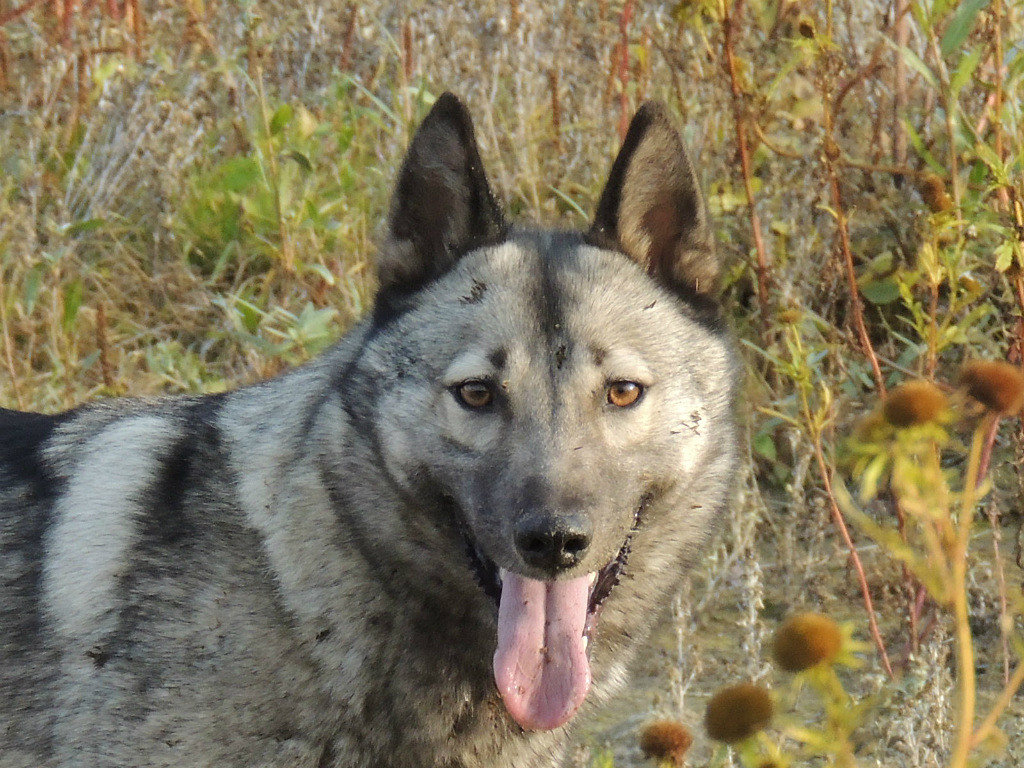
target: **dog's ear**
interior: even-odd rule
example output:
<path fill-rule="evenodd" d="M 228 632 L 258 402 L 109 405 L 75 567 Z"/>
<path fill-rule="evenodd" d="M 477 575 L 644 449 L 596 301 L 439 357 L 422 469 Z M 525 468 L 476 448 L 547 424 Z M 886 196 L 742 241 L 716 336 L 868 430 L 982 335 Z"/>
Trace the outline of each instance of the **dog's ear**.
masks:
<path fill-rule="evenodd" d="M 506 225 L 492 194 L 483 169 L 470 117 L 464 105 L 453 94 L 445 93 L 438 98 L 414 136 L 400 170 L 391 205 L 386 238 L 377 267 L 381 290 L 403 293 L 415 290 L 448 269 L 462 253 L 489 242 L 500 240 L 506 231 Z"/>
<path fill-rule="evenodd" d="M 673 288 L 691 294 L 710 297 L 717 288 L 720 266 L 714 252 L 713 238 L 708 225 L 705 205 L 685 148 L 663 105 L 657 102 L 646 102 L 633 119 L 600 198 L 590 235 L 599 245 L 620 250 L 645 268 L 652 276 Z"/>

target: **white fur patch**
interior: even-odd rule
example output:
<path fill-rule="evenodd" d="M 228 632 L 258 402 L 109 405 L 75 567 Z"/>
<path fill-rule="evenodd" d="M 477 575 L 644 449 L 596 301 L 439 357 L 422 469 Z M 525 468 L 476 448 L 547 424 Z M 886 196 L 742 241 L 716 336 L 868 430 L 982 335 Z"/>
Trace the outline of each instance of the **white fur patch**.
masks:
<path fill-rule="evenodd" d="M 141 492 L 155 481 L 162 448 L 180 435 L 180 430 L 165 418 L 154 416 L 139 416 L 116 422 L 85 443 L 83 459 L 74 467 L 65 493 L 59 497 L 55 509 L 55 521 L 47 537 L 47 558 L 44 573 L 44 600 L 57 628 L 68 640 L 89 644 L 99 641 L 105 633 L 111 630 L 119 578 L 127 567 L 129 551 L 134 537 L 136 509 Z"/>

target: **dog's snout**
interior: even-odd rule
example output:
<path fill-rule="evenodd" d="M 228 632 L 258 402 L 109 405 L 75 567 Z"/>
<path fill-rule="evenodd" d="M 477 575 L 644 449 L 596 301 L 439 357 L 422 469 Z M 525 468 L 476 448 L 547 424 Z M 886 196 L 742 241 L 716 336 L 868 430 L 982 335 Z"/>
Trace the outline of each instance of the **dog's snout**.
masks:
<path fill-rule="evenodd" d="M 551 572 L 555 572 L 573 567 L 581 561 L 590 545 L 592 537 L 592 526 L 588 517 L 579 514 L 561 515 L 539 513 L 526 515 L 515 526 L 514 537 L 517 550 L 527 565 Z"/>

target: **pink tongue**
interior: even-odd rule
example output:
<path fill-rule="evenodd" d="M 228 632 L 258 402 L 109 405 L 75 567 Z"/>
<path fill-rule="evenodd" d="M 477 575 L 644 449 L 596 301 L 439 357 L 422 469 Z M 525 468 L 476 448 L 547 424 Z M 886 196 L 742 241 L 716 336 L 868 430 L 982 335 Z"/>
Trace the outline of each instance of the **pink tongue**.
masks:
<path fill-rule="evenodd" d="M 496 684 L 510 715 L 523 727 L 530 730 L 551 730 L 568 722 L 583 702 L 591 682 L 590 668 L 583 641 L 583 633 L 588 607 L 590 579 L 586 576 L 571 580 L 546 582 L 530 579 L 504 571 L 498 618 L 498 642 L 493 665 Z"/>

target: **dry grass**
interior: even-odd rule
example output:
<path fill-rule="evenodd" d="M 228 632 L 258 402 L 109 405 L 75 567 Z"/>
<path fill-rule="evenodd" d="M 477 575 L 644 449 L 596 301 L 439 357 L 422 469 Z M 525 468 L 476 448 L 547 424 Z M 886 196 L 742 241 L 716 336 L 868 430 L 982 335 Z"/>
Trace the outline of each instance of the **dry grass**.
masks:
<path fill-rule="evenodd" d="M 756 1 L 730 7 L 728 47 L 717 2 L 631 3 L 626 25 L 621 2 L 386 2 L 153 0 L 127 21 L 102 13 L 101 3 L 63 23 L 46 3 L 0 29 L 0 406 L 55 411 L 104 395 L 216 390 L 256 380 L 309 357 L 343 332 L 371 300 L 374 238 L 403 146 L 432 94 L 453 89 L 471 105 L 494 186 L 515 216 L 578 227 L 586 221 L 617 143 L 621 107 L 659 96 L 676 112 L 705 182 L 721 249 L 731 260 L 725 295 L 750 368 L 744 400 L 750 450 L 734 516 L 626 700 L 582 736 L 577 763 L 589 766 L 608 747 L 620 767 L 642 764 L 633 733 L 659 714 L 697 725 L 707 697 L 722 682 L 769 677 L 766 649 L 782 615 L 816 609 L 867 629 L 862 597 L 830 517 L 832 505 L 812 450 L 820 447 L 830 481 L 843 437 L 876 402 L 879 388 L 915 378 L 947 380 L 963 359 L 1021 359 L 1023 290 L 1012 202 L 1022 200 L 1020 74 L 1021 7 L 993 1 L 954 50 L 941 50 L 963 2 L 944 10 L 931 29 L 911 18 L 905 103 L 912 147 L 905 162 L 893 118 L 896 68 L 889 3 L 838 1 L 831 25 L 822 4 Z M 850 685 L 880 700 L 857 745 L 861 765 L 943 766 L 952 746 L 953 678 L 948 620 L 917 600 L 916 584 L 855 533 L 896 683 L 872 654 Z M 1022 437 L 1018 422 L 1005 419 L 994 443 L 989 523 L 976 525 L 968 585 L 982 701 L 993 699 L 1016 660 L 1004 652 L 1003 602 L 1022 589 L 1013 540 L 1022 518 Z M 1011 751 L 992 764 L 1024 762 L 1024 711 L 1019 696 L 1006 719 Z M 708 756 L 709 744 L 698 734 L 693 765 Z M 1007 47 L 1005 71 L 993 65 L 997 45 Z M 993 539 L 1002 540 L 1002 574 L 992 551 Z M 964 72 L 961 50 L 978 60 Z M 851 317 L 862 302 L 863 327 Z"/>

